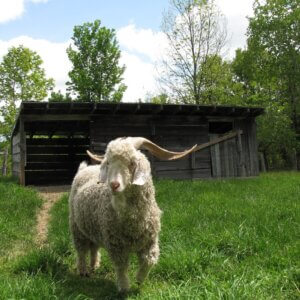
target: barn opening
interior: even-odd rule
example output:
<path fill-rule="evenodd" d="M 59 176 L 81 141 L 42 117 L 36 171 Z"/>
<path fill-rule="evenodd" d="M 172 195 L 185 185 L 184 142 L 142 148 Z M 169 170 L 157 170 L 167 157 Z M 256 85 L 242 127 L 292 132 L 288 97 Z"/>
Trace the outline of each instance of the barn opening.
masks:
<path fill-rule="evenodd" d="M 210 121 L 209 124 L 209 133 L 212 134 L 225 134 L 225 133 L 233 130 L 233 121 Z"/>

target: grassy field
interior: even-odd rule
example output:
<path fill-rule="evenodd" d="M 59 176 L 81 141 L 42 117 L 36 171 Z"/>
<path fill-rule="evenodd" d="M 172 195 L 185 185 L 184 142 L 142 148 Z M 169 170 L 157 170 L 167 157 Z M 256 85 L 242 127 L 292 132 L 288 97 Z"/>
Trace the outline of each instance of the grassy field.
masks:
<path fill-rule="evenodd" d="M 241 180 L 211 181 L 169 181 L 165 180 L 156 182 L 157 201 L 164 212 L 162 219 L 162 230 L 160 238 L 161 256 L 158 265 L 152 270 L 148 279 L 142 289 L 138 290 L 135 283 L 127 299 L 300 299 L 300 173 L 272 173 L 262 175 L 258 178 Z M 105 252 L 102 253 L 102 265 L 93 278 L 80 278 L 75 271 L 75 257 L 68 233 L 68 217 L 67 194 L 60 200 L 52 210 L 48 247 L 40 249 L 33 243 L 35 212 L 41 206 L 41 201 L 33 190 L 21 188 L 9 181 L 0 182 L 0 299 L 116 299 L 118 295 L 114 283 L 114 273 L 110 262 Z M 136 260 L 133 256 L 130 275 L 133 280 L 136 267 Z"/>

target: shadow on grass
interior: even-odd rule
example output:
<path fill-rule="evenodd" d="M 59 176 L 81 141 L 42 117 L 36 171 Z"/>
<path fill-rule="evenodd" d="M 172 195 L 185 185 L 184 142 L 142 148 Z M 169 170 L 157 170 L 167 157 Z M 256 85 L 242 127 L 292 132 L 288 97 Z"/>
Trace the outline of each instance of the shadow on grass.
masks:
<path fill-rule="evenodd" d="M 126 299 L 130 296 L 133 296 L 139 294 L 139 289 L 131 289 L 128 294 L 120 294 L 117 289 L 114 281 L 103 277 L 103 274 L 96 272 L 93 276 L 88 278 L 77 275 L 75 271 L 71 271 L 68 265 L 62 260 L 71 254 L 61 255 L 49 248 L 43 248 L 32 251 L 26 255 L 19 258 L 13 266 L 13 272 L 17 275 L 27 274 L 33 278 L 37 276 L 42 276 L 45 280 L 47 282 L 55 286 L 56 296 L 60 299 L 74 299 L 78 300 L 89 299 Z"/>
<path fill-rule="evenodd" d="M 18 183 L 18 179 L 16 177 L 10 176 L 4 176 L 0 175 L 0 182 L 3 183 L 16 183 L 16 184 Z"/>
<path fill-rule="evenodd" d="M 57 284 L 58 296 L 62 299 L 84 299 L 88 298 L 93 299 L 126 299 L 131 296 L 138 295 L 140 291 L 137 289 L 132 289 L 126 294 L 119 293 L 114 282 L 111 280 L 98 277 L 94 275 L 96 277 L 88 278 L 82 278 L 75 274 L 70 273 L 66 273 L 64 277 L 56 278 L 56 281 L 58 278 Z"/>

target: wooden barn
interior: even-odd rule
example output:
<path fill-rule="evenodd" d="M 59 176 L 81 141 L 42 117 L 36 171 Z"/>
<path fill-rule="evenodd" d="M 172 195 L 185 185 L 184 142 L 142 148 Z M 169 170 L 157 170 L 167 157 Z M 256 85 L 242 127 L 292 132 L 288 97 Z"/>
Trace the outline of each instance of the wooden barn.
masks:
<path fill-rule="evenodd" d="M 165 105 L 137 103 L 111 103 L 23 102 L 12 135 L 12 163 L 13 175 L 19 178 L 20 183 L 25 185 L 56 184 L 70 184 L 80 162 L 87 159 L 86 150 L 103 153 L 108 142 L 116 137 L 129 136 L 143 136 L 167 149 L 177 151 L 183 150 L 195 144 L 203 145 L 203 149 L 198 151 L 183 159 L 175 161 L 160 161 L 148 154 L 152 165 L 153 176 L 160 178 L 187 179 L 237 177 L 255 176 L 259 174 L 255 117 L 263 113 L 263 108 L 254 108 L 215 106 L 181 105 Z"/>

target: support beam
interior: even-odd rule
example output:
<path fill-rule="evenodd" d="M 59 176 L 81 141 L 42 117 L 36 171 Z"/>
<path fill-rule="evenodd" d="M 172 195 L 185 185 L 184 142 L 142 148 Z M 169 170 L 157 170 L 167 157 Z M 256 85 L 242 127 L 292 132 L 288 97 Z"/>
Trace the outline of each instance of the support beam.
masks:
<path fill-rule="evenodd" d="M 20 116 L 19 123 L 20 141 L 20 168 L 19 181 L 21 185 L 25 185 L 25 174 L 26 156 L 26 137 L 24 125 L 24 121 L 23 116 Z"/>
<path fill-rule="evenodd" d="M 213 140 L 209 142 L 205 143 L 204 143 L 200 145 L 195 148 L 195 151 L 199 151 L 211 146 L 227 140 L 235 137 L 239 134 L 240 134 L 244 133 L 240 130 L 232 132 L 231 132 Z"/>

